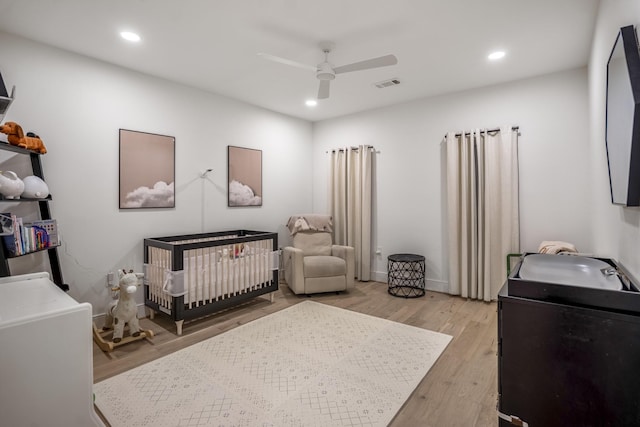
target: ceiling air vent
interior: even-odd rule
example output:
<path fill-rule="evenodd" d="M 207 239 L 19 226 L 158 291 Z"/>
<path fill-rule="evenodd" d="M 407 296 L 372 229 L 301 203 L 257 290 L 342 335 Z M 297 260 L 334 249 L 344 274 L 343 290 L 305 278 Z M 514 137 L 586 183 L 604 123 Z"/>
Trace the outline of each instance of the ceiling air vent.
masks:
<path fill-rule="evenodd" d="M 390 79 L 374 83 L 374 85 L 378 88 L 384 88 L 397 85 L 401 83 L 400 82 L 397 78 L 392 78 L 394 79 Z"/>

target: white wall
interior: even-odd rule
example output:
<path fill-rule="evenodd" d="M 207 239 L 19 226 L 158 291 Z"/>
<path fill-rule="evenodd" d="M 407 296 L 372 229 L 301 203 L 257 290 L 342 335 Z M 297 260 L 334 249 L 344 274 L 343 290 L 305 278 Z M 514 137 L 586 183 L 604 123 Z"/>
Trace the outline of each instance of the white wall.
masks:
<path fill-rule="evenodd" d="M 42 157 L 44 173 L 53 196 L 52 213 L 58 222 L 65 245 L 59 250 L 64 278 L 71 288 L 70 293 L 76 300 L 93 303 L 95 313 L 102 313 L 108 301 L 106 273 L 125 266 L 141 271 L 143 256 L 143 238 L 244 228 L 279 232 L 282 246 L 286 220 L 292 213 L 312 211 L 311 185 L 312 127 L 310 123 L 110 65 L 0 32 L 1 73 L 8 88 L 15 84 L 17 96 L 5 119 L 15 121 L 40 135 L 50 152 Z M 176 136 L 176 209 L 118 210 L 118 186 L 119 128 Z M 227 144 L 263 150 L 263 206 L 258 208 L 227 208 Z M 32 270 L 39 254 L 12 261 L 12 272 L 21 273 Z M 4 203 L 0 208 L 5 211 L 24 208 Z M 201 170 L 213 168 L 205 181 L 199 177 Z M 143 302 L 140 291 L 136 300 Z M 139 167 L 154 167 L 142 163 Z"/>
<path fill-rule="evenodd" d="M 640 209 L 623 207 L 611 204 L 605 143 L 606 83 L 606 65 L 617 34 L 620 28 L 629 25 L 636 25 L 636 31 L 640 31 L 640 2 L 636 0 L 602 0 L 598 14 L 589 65 L 590 142 L 593 167 L 592 177 L 594 217 L 593 227 L 596 246 L 602 254 L 618 259 L 636 278 L 640 278 Z"/>
<path fill-rule="evenodd" d="M 578 69 L 506 84 L 421 100 L 405 104 L 316 123 L 314 127 L 314 193 L 313 204 L 315 212 L 326 212 L 327 149 L 368 143 L 378 149 L 374 209 L 373 246 L 382 248 L 382 255 L 374 255 L 374 277 L 385 280 L 387 255 L 399 252 L 412 252 L 425 255 L 427 262 L 427 288 L 447 291 L 448 269 L 446 255 L 446 196 L 443 187 L 442 139 L 446 132 L 507 125 L 519 125 L 521 134 L 519 142 L 521 234 L 521 251 L 536 251 L 541 240 L 562 240 L 574 243 L 582 251 L 592 251 L 591 226 L 591 197 L 587 81 L 587 69 Z"/>
<path fill-rule="evenodd" d="M 536 250 L 540 240 L 556 239 L 574 242 L 581 251 L 618 257 L 636 271 L 640 271 L 640 256 L 634 251 L 640 232 L 639 209 L 623 209 L 609 204 L 604 145 L 604 77 L 606 60 L 617 28 L 640 20 L 638 1 L 602 1 L 589 70 L 580 69 L 413 102 L 312 124 L 214 95 L 209 94 L 0 33 L 1 71 L 8 86 L 17 85 L 17 97 L 6 119 L 17 121 L 42 136 L 50 152 L 43 157 L 45 175 L 53 193 L 52 212 L 59 222 L 65 245 L 60 251 L 64 276 L 75 299 L 92 302 L 97 313 L 107 301 L 105 273 L 122 266 L 141 268 L 143 237 L 235 228 L 259 228 L 279 231 L 282 246 L 288 240 L 283 224 L 292 212 L 326 212 L 327 149 L 368 143 L 377 147 L 373 245 L 382 248 L 382 255 L 373 257 L 374 278 L 385 280 L 387 254 L 412 251 L 427 256 L 428 287 L 447 291 L 445 194 L 443 190 L 442 139 L 446 132 L 511 124 L 520 126 L 521 251 Z M 176 208 L 167 210 L 118 210 L 118 131 L 119 127 L 176 136 Z M 232 209 L 226 207 L 226 145 L 263 149 L 264 207 Z M 11 262 L 16 272 L 32 270 L 35 256 Z M 214 168 L 206 181 L 199 178 L 200 170 Z"/>

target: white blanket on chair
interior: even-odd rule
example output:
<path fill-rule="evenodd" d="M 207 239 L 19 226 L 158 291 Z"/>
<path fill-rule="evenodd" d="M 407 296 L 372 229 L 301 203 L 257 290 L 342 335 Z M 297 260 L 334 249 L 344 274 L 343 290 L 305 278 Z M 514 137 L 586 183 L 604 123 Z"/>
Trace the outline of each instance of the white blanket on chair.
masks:
<path fill-rule="evenodd" d="M 292 236 L 301 231 L 319 231 L 332 232 L 332 218 L 330 215 L 320 214 L 306 214 L 302 215 L 295 215 L 290 217 L 288 221 L 287 226 Z"/>
<path fill-rule="evenodd" d="M 542 241 L 538 249 L 539 253 L 553 254 L 557 254 L 563 252 L 568 252 L 575 253 L 577 252 L 576 248 L 573 244 L 561 241 Z"/>

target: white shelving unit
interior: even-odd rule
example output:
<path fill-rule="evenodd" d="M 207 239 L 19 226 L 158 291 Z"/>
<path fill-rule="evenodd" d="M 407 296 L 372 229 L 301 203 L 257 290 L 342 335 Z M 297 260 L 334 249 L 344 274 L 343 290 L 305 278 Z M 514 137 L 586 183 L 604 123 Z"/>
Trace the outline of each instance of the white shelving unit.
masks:
<path fill-rule="evenodd" d="M 0 96 L 0 123 L 3 120 L 5 115 L 11 104 L 15 98 L 15 85 L 12 89 L 11 96 L 9 97 Z M 1 80 L 1 75 L 0 77 L 0 82 Z"/>

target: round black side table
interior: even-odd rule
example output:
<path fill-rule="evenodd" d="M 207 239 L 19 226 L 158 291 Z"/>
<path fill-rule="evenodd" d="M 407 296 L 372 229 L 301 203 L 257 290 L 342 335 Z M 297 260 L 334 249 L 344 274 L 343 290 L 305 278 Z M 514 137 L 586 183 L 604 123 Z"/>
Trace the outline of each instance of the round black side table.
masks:
<path fill-rule="evenodd" d="M 425 257 L 420 255 L 410 254 L 394 254 L 388 256 L 388 293 L 394 296 L 409 298 L 421 297 L 425 295 Z"/>

